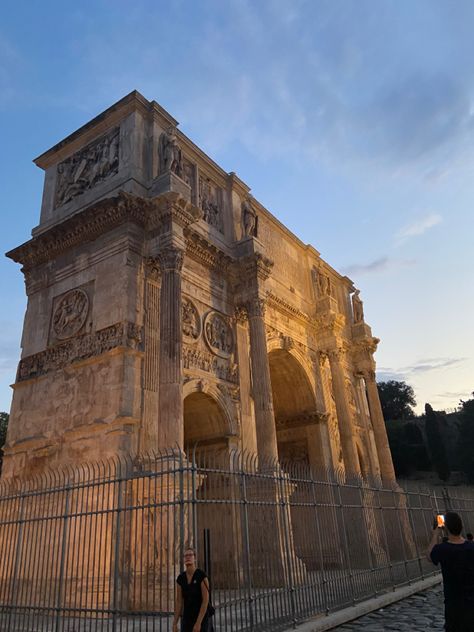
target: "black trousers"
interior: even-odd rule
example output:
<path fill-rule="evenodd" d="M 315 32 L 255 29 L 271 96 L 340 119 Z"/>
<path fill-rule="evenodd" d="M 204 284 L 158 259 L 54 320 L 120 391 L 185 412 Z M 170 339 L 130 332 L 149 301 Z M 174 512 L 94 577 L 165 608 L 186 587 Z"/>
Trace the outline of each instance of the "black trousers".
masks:
<path fill-rule="evenodd" d="M 446 632 L 474 632 L 474 604 L 461 602 L 457 602 L 455 603 L 445 603 L 445 628 Z"/>

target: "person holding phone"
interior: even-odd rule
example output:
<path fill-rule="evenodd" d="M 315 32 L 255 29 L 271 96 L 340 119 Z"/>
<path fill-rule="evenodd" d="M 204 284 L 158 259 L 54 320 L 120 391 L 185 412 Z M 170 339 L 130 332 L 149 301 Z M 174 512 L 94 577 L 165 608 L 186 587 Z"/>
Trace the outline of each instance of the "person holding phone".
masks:
<path fill-rule="evenodd" d="M 445 612 L 445 628 L 447 632 L 474 632 L 474 543 L 465 540 L 461 535 L 463 524 L 460 516 L 454 512 L 448 512 L 443 516 L 437 516 L 434 521 L 433 528 L 433 533 L 427 554 L 428 559 L 436 565 L 440 564 L 442 573 L 444 594 Z M 447 541 L 440 542 L 444 528 L 447 533 Z"/>

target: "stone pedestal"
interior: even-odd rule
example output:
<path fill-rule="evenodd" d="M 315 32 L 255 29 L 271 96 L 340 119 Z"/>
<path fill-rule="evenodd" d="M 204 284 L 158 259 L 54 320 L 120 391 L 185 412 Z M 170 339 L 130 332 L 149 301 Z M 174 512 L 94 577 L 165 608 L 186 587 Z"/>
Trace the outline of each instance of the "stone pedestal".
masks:
<path fill-rule="evenodd" d="M 154 179 L 151 188 L 151 196 L 154 197 L 167 192 L 176 192 L 183 196 L 183 198 L 189 202 L 191 202 L 191 187 L 177 175 L 170 171 L 165 173 L 164 173 Z"/>

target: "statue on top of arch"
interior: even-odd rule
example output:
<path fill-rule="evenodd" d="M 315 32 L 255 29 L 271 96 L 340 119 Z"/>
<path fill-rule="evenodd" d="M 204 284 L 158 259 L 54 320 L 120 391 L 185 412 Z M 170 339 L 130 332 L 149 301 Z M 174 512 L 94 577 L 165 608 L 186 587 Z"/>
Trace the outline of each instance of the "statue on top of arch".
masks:
<path fill-rule="evenodd" d="M 158 151 L 159 153 L 159 160 L 160 174 L 171 172 L 181 178 L 183 174 L 183 170 L 182 153 L 177 138 L 176 129 L 171 126 L 160 135 Z"/>

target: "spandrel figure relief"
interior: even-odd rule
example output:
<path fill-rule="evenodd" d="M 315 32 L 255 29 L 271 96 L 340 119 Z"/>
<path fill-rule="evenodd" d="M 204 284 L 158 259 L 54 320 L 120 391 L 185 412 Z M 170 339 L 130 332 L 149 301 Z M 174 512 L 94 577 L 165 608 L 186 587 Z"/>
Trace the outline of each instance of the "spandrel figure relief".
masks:
<path fill-rule="evenodd" d="M 89 145 L 81 151 L 59 164 L 57 168 L 57 179 L 55 205 L 57 207 L 67 203 L 77 196 L 90 189 L 102 181 L 118 173 L 119 161 L 119 129 L 117 128 L 97 141 Z"/>

